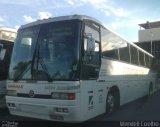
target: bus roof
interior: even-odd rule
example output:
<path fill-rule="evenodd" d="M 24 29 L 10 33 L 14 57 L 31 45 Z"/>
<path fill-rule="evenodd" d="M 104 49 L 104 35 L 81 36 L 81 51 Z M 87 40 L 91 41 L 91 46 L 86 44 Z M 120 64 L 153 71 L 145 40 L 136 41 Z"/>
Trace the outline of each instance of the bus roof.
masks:
<path fill-rule="evenodd" d="M 29 27 L 42 24 L 53 22 L 60 21 L 68 20 L 72 20 L 77 19 L 78 20 L 82 20 L 86 19 L 91 20 L 97 23 L 101 24 L 101 22 L 96 19 L 95 18 L 83 15 L 69 15 L 67 16 L 62 16 L 50 18 L 41 20 L 38 20 L 34 22 L 26 24 L 27 25 L 23 25 L 19 28 L 22 29 L 28 27 Z"/>
<path fill-rule="evenodd" d="M 54 22 L 58 21 L 71 20 L 77 19 L 82 21 L 86 19 L 87 20 L 89 20 L 94 21 L 94 22 L 99 24 L 110 31 L 112 33 L 120 39 L 121 39 L 126 42 L 132 45 L 143 52 L 147 54 L 148 54 L 148 55 L 153 57 L 153 55 L 152 55 L 146 51 L 139 47 L 135 44 L 132 42 L 130 42 L 125 39 L 118 34 L 114 32 L 110 29 L 104 25 L 98 20 L 92 17 L 84 15 L 70 15 L 66 16 L 62 16 L 50 18 L 41 20 L 38 20 L 34 22 L 23 25 L 18 29 L 21 29 L 33 26 L 47 23 Z"/>

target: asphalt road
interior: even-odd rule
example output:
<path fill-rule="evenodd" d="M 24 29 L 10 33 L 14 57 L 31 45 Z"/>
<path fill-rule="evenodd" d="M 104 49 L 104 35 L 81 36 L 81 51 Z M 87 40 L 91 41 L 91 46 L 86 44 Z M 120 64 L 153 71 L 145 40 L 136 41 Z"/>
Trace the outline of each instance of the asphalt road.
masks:
<path fill-rule="evenodd" d="M 109 116 L 107 118 L 106 115 L 102 114 L 102 115 L 94 119 L 94 120 L 101 121 L 160 121 L 160 91 L 157 91 L 152 97 L 148 98 L 149 97 L 144 97 L 133 102 L 132 102 L 120 107 L 119 109 Z"/>
<path fill-rule="evenodd" d="M 103 114 L 89 121 L 82 123 L 81 123 L 77 125 L 76 123 L 76 126 L 86 126 L 88 127 L 91 123 L 92 125 L 92 127 L 100 127 L 108 125 L 114 126 L 120 126 L 120 120 L 121 122 L 126 121 L 160 121 L 160 95 L 160 91 L 157 91 L 153 96 L 149 98 L 147 97 L 142 98 L 130 103 L 120 107 L 119 109 L 110 115 Z M 70 124 L 55 122 L 44 121 L 36 119 L 27 118 L 23 117 L 15 116 L 10 115 L 7 109 L 1 109 L 0 112 L 0 118 L 1 124 L 0 122 L 0 127 L 7 127 L 7 124 L 14 125 L 16 125 L 11 127 L 15 127 L 24 126 L 30 127 L 33 125 L 38 124 L 38 127 L 42 126 L 44 127 L 44 126 L 48 127 L 50 125 L 55 127 L 56 126 L 60 127 L 67 126 L 75 126 L 75 124 Z M 159 123 L 155 123 L 156 126 L 160 126 L 160 122 Z"/>

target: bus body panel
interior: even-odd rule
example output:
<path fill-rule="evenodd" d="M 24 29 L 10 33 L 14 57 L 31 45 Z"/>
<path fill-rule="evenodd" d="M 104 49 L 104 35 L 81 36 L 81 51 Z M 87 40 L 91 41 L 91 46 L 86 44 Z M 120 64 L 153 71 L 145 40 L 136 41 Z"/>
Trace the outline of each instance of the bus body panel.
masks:
<path fill-rule="evenodd" d="M 9 107 L 10 113 L 14 115 L 24 116 L 29 117 L 35 118 L 48 120 L 61 121 L 68 121 L 72 122 L 77 121 L 81 122 L 82 120 L 80 108 L 79 106 L 76 106 L 80 104 L 72 105 L 70 104 L 75 102 L 60 100 L 54 100 L 40 99 L 36 99 L 26 98 L 28 99 L 21 97 L 14 97 L 6 96 L 7 102 L 9 104 L 14 103 L 15 105 L 15 107 Z M 66 113 L 56 112 L 55 109 L 57 108 L 63 108 L 68 110 L 69 112 L 70 113 Z M 78 94 L 75 95 L 78 96 Z"/>
<path fill-rule="evenodd" d="M 36 118 L 49 120 L 67 121 L 81 121 L 86 118 L 81 117 L 83 113 L 81 112 L 80 103 L 81 99 L 80 98 L 80 91 L 79 82 L 70 82 L 72 81 L 64 82 L 59 81 L 61 82 L 50 83 L 42 82 L 38 84 L 38 90 L 37 88 L 37 84 L 33 83 L 27 83 L 23 82 L 15 83 L 11 83 L 10 80 L 7 86 L 8 86 L 8 90 L 15 90 L 17 94 L 24 93 L 28 95 L 28 97 L 18 97 L 6 96 L 7 104 L 14 104 L 15 106 L 13 107 L 9 106 L 10 113 L 13 114 L 23 116 L 33 117 Z M 76 95 L 76 100 L 67 100 L 51 99 L 53 98 L 48 99 L 36 98 L 29 97 L 29 92 L 30 90 L 34 91 L 35 96 L 38 95 L 51 95 L 52 92 L 57 92 L 66 93 L 64 92 L 71 93 L 75 93 Z M 64 108 L 68 110 L 68 113 L 66 113 L 56 112 L 56 108 Z M 56 120 L 56 117 L 62 117 L 64 119 L 60 119 L 58 120 L 58 118 Z M 19 85 L 19 88 L 15 88 L 18 87 Z M 67 89 L 72 89 L 70 90 Z"/>
<path fill-rule="evenodd" d="M 99 80 L 101 81 L 105 81 L 107 87 L 111 88 L 113 86 L 117 86 L 120 92 L 120 105 L 122 105 L 129 102 L 144 96 L 148 94 L 149 90 L 149 86 L 151 82 L 155 85 L 155 81 L 156 73 L 151 71 L 147 68 L 143 67 L 139 67 L 135 65 L 131 65 L 126 63 L 122 63 L 122 62 L 109 59 L 105 58 L 106 59 L 102 59 L 102 63 L 100 72 L 98 81 Z"/>
<path fill-rule="evenodd" d="M 96 80 L 86 81 L 88 80 L 85 80 L 81 81 L 81 99 L 82 103 L 81 104 L 83 115 L 83 117 L 86 117 L 88 119 L 95 117 L 105 112 L 105 107 L 106 101 L 107 91 L 106 87 L 108 86 L 103 82 L 100 82 L 100 83 Z"/>
<path fill-rule="evenodd" d="M 60 82 L 57 81 L 53 83 L 41 82 L 38 84 L 21 82 L 17 83 L 13 83 L 10 81 L 8 81 L 7 90 L 16 90 L 16 93 L 24 93 L 29 94 L 29 90 L 33 90 L 35 95 L 38 94 L 45 94 L 49 95 L 53 92 L 76 92 L 76 100 L 72 101 L 64 100 L 45 99 L 35 98 L 15 97 L 7 96 L 7 104 L 11 103 L 15 103 L 15 108 L 9 106 L 10 113 L 12 114 L 37 118 L 51 120 L 56 120 L 49 116 L 63 116 L 64 119 L 61 121 L 75 121 L 77 122 L 84 121 L 97 116 L 105 112 L 106 108 L 106 100 L 109 89 L 114 86 L 118 87 L 120 94 L 120 106 L 134 100 L 140 97 L 142 97 L 148 94 L 149 83 L 152 81 L 154 82 L 154 76 L 148 76 L 149 70 L 146 68 L 138 67 L 124 63 L 112 60 L 102 59 L 102 65 L 99 78 L 96 80 L 82 80 L 79 82 L 70 82 L 66 81 Z M 59 113 L 55 113 L 54 110 L 56 107 L 60 107 L 67 108 L 70 113 L 68 114 Z M 75 90 L 66 90 L 73 86 L 76 86 L 79 85 L 79 88 Z M 16 85 L 19 85 L 19 88 L 16 88 Z M 62 89 L 64 90 L 57 90 Z"/>

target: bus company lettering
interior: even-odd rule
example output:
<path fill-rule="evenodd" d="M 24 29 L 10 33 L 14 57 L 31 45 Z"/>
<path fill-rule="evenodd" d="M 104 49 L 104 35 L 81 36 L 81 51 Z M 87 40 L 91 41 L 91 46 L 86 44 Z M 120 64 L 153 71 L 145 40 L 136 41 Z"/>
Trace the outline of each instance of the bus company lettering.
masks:
<path fill-rule="evenodd" d="M 19 84 L 8 84 L 8 88 L 23 88 L 23 85 Z"/>

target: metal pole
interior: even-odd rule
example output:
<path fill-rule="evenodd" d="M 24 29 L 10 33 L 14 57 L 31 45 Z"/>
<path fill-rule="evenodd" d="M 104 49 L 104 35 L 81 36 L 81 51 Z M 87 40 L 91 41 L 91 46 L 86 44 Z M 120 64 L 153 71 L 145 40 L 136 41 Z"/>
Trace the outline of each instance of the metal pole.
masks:
<path fill-rule="evenodd" d="M 151 35 L 151 48 L 150 46 L 151 50 L 151 55 L 153 51 L 152 48 L 152 43 L 153 35 L 152 31 L 150 31 Z M 149 21 L 147 21 L 148 29 L 151 29 L 151 26 Z"/>
<path fill-rule="evenodd" d="M 151 55 L 152 53 L 152 43 L 153 33 L 151 31 Z"/>

